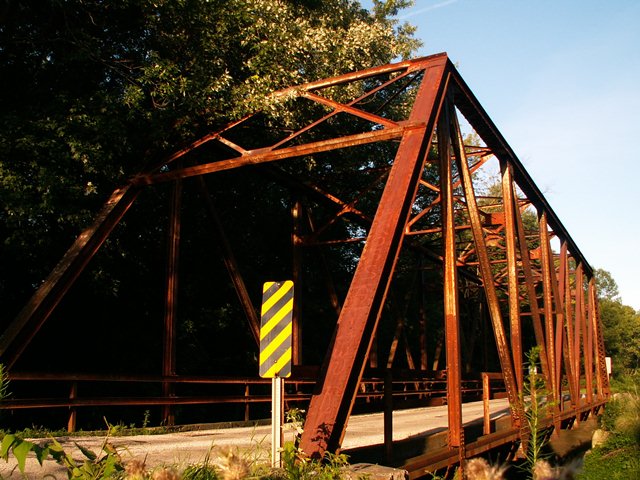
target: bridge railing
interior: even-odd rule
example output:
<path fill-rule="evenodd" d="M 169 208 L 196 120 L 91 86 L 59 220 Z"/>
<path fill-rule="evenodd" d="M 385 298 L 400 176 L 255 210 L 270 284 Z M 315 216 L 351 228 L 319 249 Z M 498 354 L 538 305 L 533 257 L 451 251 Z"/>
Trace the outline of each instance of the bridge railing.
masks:
<path fill-rule="evenodd" d="M 271 380 L 257 377 L 230 377 L 188 376 L 172 377 L 137 375 L 35 373 L 13 372 L 8 377 L 13 386 L 18 387 L 20 383 L 41 385 L 36 391 L 23 392 L 20 388 L 15 389 L 18 393 L 0 402 L 0 410 L 8 411 L 19 410 L 68 409 L 67 431 L 74 432 L 78 428 L 78 409 L 96 407 L 174 407 L 182 405 L 244 405 L 244 421 L 252 421 L 251 405 L 265 404 L 271 401 Z M 395 408 L 441 405 L 446 404 L 446 379 L 442 371 L 428 377 L 418 372 L 402 372 L 385 385 L 384 373 L 374 371 L 361 381 L 357 397 L 356 411 L 380 411 L 384 409 L 385 396 L 390 394 Z M 285 402 L 287 407 L 306 406 L 311 397 L 317 376 L 288 378 L 285 384 Z M 159 393 L 163 384 L 170 383 L 180 387 L 201 386 L 197 393 L 176 391 L 174 396 L 153 395 L 133 396 L 122 394 L 126 389 L 121 386 L 134 383 L 151 385 L 150 390 L 157 389 Z M 482 380 L 474 378 L 463 381 L 463 394 L 466 400 L 479 400 L 483 395 Z M 504 392 L 504 386 L 495 388 L 493 394 Z M 105 389 L 112 393 L 105 395 Z"/>

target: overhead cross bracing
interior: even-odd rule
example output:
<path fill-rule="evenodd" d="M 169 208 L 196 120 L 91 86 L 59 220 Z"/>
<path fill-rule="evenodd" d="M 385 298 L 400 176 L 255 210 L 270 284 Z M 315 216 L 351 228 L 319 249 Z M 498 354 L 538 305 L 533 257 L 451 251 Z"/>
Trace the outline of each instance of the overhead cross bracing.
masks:
<path fill-rule="evenodd" d="M 480 372 L 499 371 L 504 381 L 518 440 L 526 443 L 527 431 L 523 406 L 525 353 L 535 345 L 540 346 L 540 366 L 554 406 L 552 425 L 602 404 L 609 392 L 593 271 L 530 176 L 447 57 L 441 54 L 338 76 L 282 90 L 266 101 L 264 110 L 216 130 L 138 174 L 112 194 L 92 226 L 82 233 L 0 339 L 1 360 L 15 370 L 37 333 L 133 204 L 148 190 L 169 184 L 171 189 L 167 250 L 162 375 L 173 379 L 179 372 L 175 333 L 180 316 L 177 299 L 182 289 L 181 231 L 188 209 L 182 204 L 186 189 L 194 189 L 206 217 L 249 333 L 259 343 L 258 297 L 263 280 L 272 279 L 274 268 L 297 284 L 293 312 L 293 366 L 323 365 L 310 401 L 301 445 L 304 452 L 315 457 L 339 449 L 363 379 L 371 369 L 402 367 L 430 379 L 436 370 L 446 375 L 450 447 L 464 458 L 466 440 L 460 414 L 464 381 Z M 290 228 L 272 242 L 291 254 L 283 268 L 264 261 L 265 231 L 253 231 L 264 219 L 273 231 Z M 250 195 L 254 210 L 234 212 L 235 203 Z M 495 172 L 496 184 L 480 186 L 479 178 L 486 170 Z M 237 254 L 239 249 L 258 252 L 261 261 Z M 172 386 L 167 381 L 162 395 L 172 397 Z M 568 393 L 570 403 L 559 401 Z"/>

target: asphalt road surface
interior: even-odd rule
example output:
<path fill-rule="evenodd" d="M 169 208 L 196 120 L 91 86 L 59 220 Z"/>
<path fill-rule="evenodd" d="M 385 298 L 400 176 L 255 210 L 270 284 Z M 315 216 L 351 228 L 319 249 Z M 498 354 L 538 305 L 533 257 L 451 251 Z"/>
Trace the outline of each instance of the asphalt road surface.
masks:
<path fill-rule="evenodd" d="M 134 459 L 145 461 L 147 466 L 172 465 L 179 470 L 190 464 L 212 461 L 230 451 L 236 451 L 250 460 L 268 462 L 271 448 L 270 427 L 266 426 L 203 430 L 156 435 L 110 437 L 109 442 L 117 449 L 126 464 Z M 397 411 L 393 413 L 394 440 L 400 440 L 419 435 L 429 435 L 447 429 L 447 406 L 439 406 Z M 383 414 L 374 414 L 351 416 L 342 447 L 346 449 L 384 443 Z M 76 443 L 98 454 L 104 442 L 104 437 L 62 437 L 56 438 L 68 453 L 81 463 L 84 458 Z M 42 468 L 32 454 L 26 464 L 26 479 L 52 478 L 67 479 L 66 471 L 52 461 L 46 461 Z M 463 423 L 483 418 L 482 401 L 463 404 Z M 0 459 L 0 479 L 25 479 L 18 469 L 14 458 L 7 463 Z M 492 419 L 508 414 L 508 402 L 505 398 L 491 401 Z M 285 425 L 285 441 L 293 439 L 295 433 L 293 427 Z M 38 439 L 33 442 L 43 442 L 46 440 Z"/>

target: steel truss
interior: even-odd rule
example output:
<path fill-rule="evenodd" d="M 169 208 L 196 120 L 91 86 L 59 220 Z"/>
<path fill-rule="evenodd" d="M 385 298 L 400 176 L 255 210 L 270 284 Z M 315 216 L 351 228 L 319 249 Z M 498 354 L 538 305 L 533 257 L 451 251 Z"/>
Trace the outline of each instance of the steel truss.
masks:
<path fill-rule="evenodd" d="M 436 369 L 445 349 L 449 426 L 448 448 L 457 459 L 465 457 L 465 437 L 461 419 L 462 381 L 469 370 L 480 371 L 486 363 L 487 339 L 474 338 L 473 331 L 493 331 L 495 350 L 510 403 L 513 434 L 526 444 L 527 433 L 523 401 L 525 383 L 523 329 L 531 330 L 540 351 L 540 364 L 554 407 L 551 421 L 558 429 L 562 420 L 601 404 L 609 394 L 602 333 L 592 269 L 530 176 L 444 53 L 329 78 L 277 92 L 271 99 L 273 108 L 285 110 L 291 103 L 300 102 L 318 113 L 316 120 L 285 130 L 274 142 L 246 147 L 237 133 L 257 118 L 253 114 L 209 134 L 135 176 L 111 195 L 91 227 L 82 233 L 0 339 L 0 359 L 11 368 L 112 231 L 145 188 L 172 181 L 164 327 L 163 377 L 176 376 L 175 340 L 179 270 L 181 190 L 191 176 L 205 204 L 223 259 L 252 335 L 258 340 L 259 323 L 250 287 L 245 281 L 204 176 L 242 168 L 261 168 L 264 176 L 295 193 L 291 206 L 293 267 L 291 273 L 295 282 L 303 282 L 302 250 L 349 244 L 364 244 L 343 300 L 332 281 L 325 261 L 326 290 L 338 321 L 309 408 L 301 444 L 303 451 L 312 457 L 339 450 L 365 369 L 380 365 L 379 324 L 382 317 L 390 314 L 395 327 L 385 363 L 392 368 L 399 344 L 404 344 L 407 368 L 427 373 Z M 322 178 L 300 175 L 300 168 L 284 168 L 291 162 L 320 162 L 334 155 L 345 161 L 352 151 L 358 159 L 350 175 L 359 176 L 366 169 L 370 178 L 345 197 L 345 189 L 323 185 Z M 294 365 L 304 364 L 300 338 L 305 307 L 297 299 L 294 311 Z M 408 307 L 427 290 L 440 290 L 441 307 L 431 312 L 424 303 L 411 314 Z M 476 175 L 493 162 L 500 186 L 480 193 Z M 440 308 L 443 333 L 429 365 L 426 344 Z M 407 324 L 412 314 L 419 333 L 420 362 L 413 361 Z M 400 270 L 413 272 L 409 286 L 399 293 L 395 286 Z M 350 236 L 331 236 L 333 226 L 348 221 Z M 349 131 L 330 128 L 339 118 L 351 127 Z M 463 130 L 470 127 L 478 136 L 471 146 Z M 323 218 L 314 217 L 314 206 L 325 206 Z M 167 381 L 162 394 L 171 396 L 173 386 Z M 565 381 L 571 403 L 562 402 Z M 436 272 L 428 278 L 431 284 L 425 284 L 425 271 Z M 402 107 L 389 107 L 402 98 Z M 485 360 L 474 357 L 474 348 Z M 164 416 L 171 422 L 171 409 Z M 194 155 L 207 148 L 206 155 Z"/>

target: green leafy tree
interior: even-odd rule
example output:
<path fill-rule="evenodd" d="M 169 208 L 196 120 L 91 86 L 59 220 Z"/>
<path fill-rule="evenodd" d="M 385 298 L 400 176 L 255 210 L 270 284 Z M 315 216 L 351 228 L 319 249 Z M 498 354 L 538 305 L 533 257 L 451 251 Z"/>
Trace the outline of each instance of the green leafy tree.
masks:
<path fill-rule="evenodd" d="M 619 288 L 611 273 L 603 269 L 599 268 L 594 271 L 595 276 L 598 296 L 601 299 L 605 299 L 611 301 L 620 301 L 619 292 Z"/>
<path fill-rule="evenodd" d="M 607 354 L 612 357 L 614 371 L 619 373 L 627 369 L 640 369 L 640 314 L 631 307 L 623 304 L 620 299 L 618 286 L 609 271 L 601 269 L 595 269 L 595 275 L 599 300 L 601 318 L 603 326 L 603 335 Z"/>
<path fill-rule="evenodd" d="M 40 2 L 10 2 L 2 8 L 0 32 L 0 76 L 3 85 L 0 101 L 0 195 L 3 199 L 0 222 L 3 268 L 3 272 L 29 272 L 24 284 L 36 283 L 49 271 L 58 252 L 63 251 L 78 230 L 88 224 L 94 212 L 116 185 L 151 161 L 196 136 L 268 105 L 267 94 L 282 87 L 392 61 L 410 54 L 417 44 L 410 28 L 389 18 L 407 3 L 393 0 L 376 2 L 371 13 L 352 0 L 308 1 L 255 0 L 175 1 L 50 1 Z M 0 288 L 12 290 L 7 274 L 3 275 Z"/>
<path fill-rule="evenodd" d="M 606 350 L 608 355 L 612 357 L 614 370 L 619 372 L 624 369 L 640 369 L 640 314 L 631 307 L 616 301 L 605 299 L 600 299 L 600 305 L 601 317 L 603 325 L 603 332 Z"/>
<path fill-rule="evenodd" d="M 393 16 L 409 2 L 397 0 L 376 1 L 370 12 L 353 0 L 106 0 L 48 0 L 41 2 L 9 2 L 0 8 L 0 155 L 0 296 L 3 300 L 0 331 L 6 327 L 114 189 L 136 172 L 202 135 L 256 110 L 264 111 L 261 138 L 245 136 L 239 140 L 257 143 L 273 137 L 275 120 L 288 129 L 305 124 L 305 111 L 281 108 L 268 93 L 284 87 L 382 64 L 411 55 L 417 46 L 412 27 L 398 23 Z M 38 357 L 56 355 L 56 369 L 71 365 L 78 369 L 156 372 L 162 329 L 143 320 L 162 318 L 162 298 L 165 249 L 168 189 L 162 186 L 145 191 L 34 340 L 35 359 L 21 357 L 22 366 L 39 368 Z M 197 253 L 211 248 L 210 226 L 199 220 L 206 215 L 197 194 L 184 190 L 185 217 L 181 267 L 188 275 L 181 288 L 178 352 L 185 359 L 181 364 L 195 373 L 207 368 L 227 372 L 229 365 L 250 365 L 255 345 L 249 334 L 241 329 L 239 308 L 225 300 L 234 296 L 222 264 L 203 260 Z M 242 272 L 253 285 L 264 279 L 262 272 L 288 273 L 290 262 L 290 233 L 278 236 L 277 231 L 290 232 L 290 215 L 275 219 L 275 213 L 289 212 L 290 191 L 265 184 L 262 174 L 241 172 L 211 182 L 223 222 L 245 219 L 228 227 L 239 262 L 254 262 Z M 328 260 L 331 266 L 353 265 L 358 252 L 353 246 Z M 354 189 L 354 181 L 333 171 L 336 189 Z M 103 365 L 76 362 L 83 354 L 101 355 Z M 119 332 L 116 346 L 101 337 L 104 330 Z M 194 302 L 203 298 L 214 298 L 211 306 Z M 260 235 L 246 236 L 247 223 Z M 121 352 L 136 352 L 135 362 Z M 261 198 L 260 211 L 252 202 Z M 335 96 L 349 94 L 336 89 Z M 299 171 L 313 166 L 300 164 Z M 213 361 L 214 354 L 225 359 Z"/>

